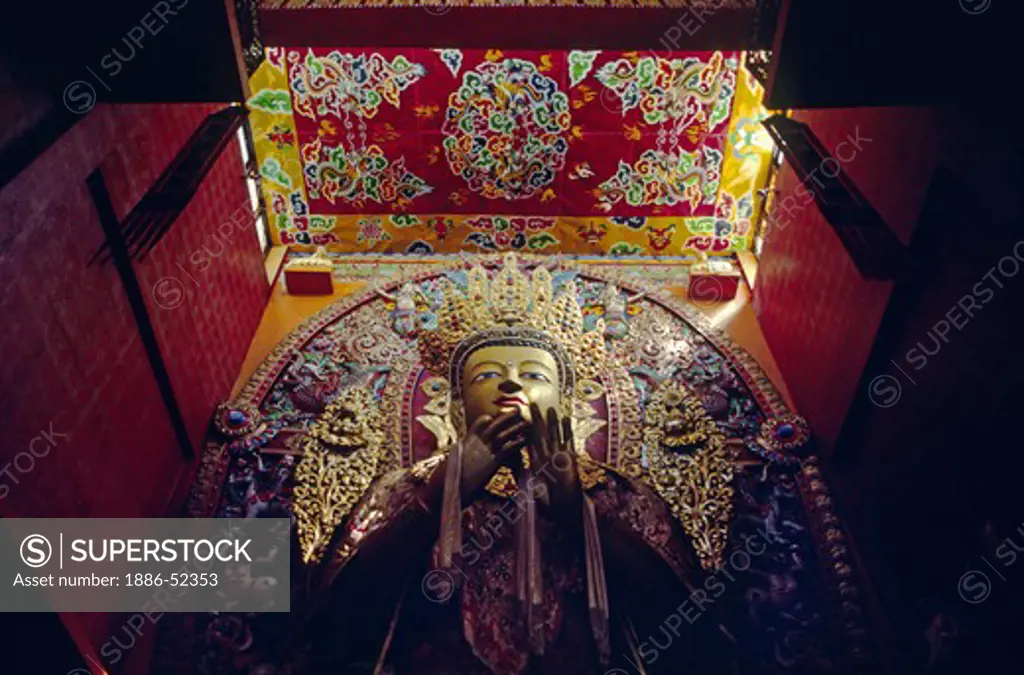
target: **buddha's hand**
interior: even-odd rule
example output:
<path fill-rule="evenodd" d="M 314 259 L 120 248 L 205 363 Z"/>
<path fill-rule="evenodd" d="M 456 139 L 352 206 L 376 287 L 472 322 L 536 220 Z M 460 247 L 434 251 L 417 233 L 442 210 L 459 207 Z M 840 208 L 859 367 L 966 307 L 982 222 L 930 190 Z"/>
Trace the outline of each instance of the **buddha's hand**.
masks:
<path fill-rule="evenodd" d="M 518 410 L 504 413 L 496 417 L 485 415 L 477 419 L 470 428 L 463 446 L 463 458 L 461 491 L 464 499 L 468 501 L 482 489 L 500 466 L 514 458 L 529 443 L 528 425 Z"/>
<path fill-rule="evenodd" d="M 554 409 L 549 409 L 546 418 L 535 402 L 530 406 L 530 465 L 534 480 L 539 481 L 542 489 L 539 499 L 550 507 L 554 515 L 575 521 L 582 494 L 579 478 L 571 422 L 569 418 L 560 419 Z"/>

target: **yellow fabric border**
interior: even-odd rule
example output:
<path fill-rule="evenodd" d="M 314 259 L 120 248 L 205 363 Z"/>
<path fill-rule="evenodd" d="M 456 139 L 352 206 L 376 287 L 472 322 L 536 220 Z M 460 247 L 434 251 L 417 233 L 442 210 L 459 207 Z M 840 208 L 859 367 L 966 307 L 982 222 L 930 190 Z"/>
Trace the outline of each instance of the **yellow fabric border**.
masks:
<path fill-rule="evenodd" d="M 751 249 L 753 224 L 763 198 L 757 192 L 766 185 L 773 144 L 760 122 L 767 114 L 761 104 L 764 91 L 744 67 L 739 67 L 715 217 L 684 217 L 658 216 L 631 218 L 442 214 L 387 215 L 318 215 L 309 213 L 287 78 L 281 61 L 284 50 L 268 49 L 268 57 L 251 78 L 250 121 L 273 244 L 307 248 L 323 244 L 335 252 L 371 253 L 445 253 L 520 250 L 527 253 L 561 253 L 575 255 L 666 256 L 726 255 Z"/>

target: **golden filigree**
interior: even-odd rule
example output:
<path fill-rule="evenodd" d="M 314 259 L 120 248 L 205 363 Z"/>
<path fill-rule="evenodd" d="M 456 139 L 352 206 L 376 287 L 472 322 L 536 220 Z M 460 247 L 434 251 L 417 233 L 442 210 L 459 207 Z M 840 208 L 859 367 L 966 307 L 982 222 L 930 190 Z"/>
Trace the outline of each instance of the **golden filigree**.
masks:
<path fill-rule="evenodd" d="M 376 302 L 345 316 L 329 329 L 332 335 L 336 338 L 335 355 L 337 359 L 354 361 L 367 368 L 371 368 L 394 363 L 399 360 L 406 360 L 415 355 L 415 351 L 399 336 L 394 332 L 389 324 L 381 319 L 386 314 L 383 308 L 385 301 L 379 298 Z"/>
<path fill-rule="evenodd" d="M 351 511 L 372 481 L 390 463 L 382 459 L 384 440 L 383 422 L 379 409 L 367 389 L 356 387 L 343 391 L 311 426 L 299 444 L 304 454 L 296 469 L 296 486 L 294 492 L 294 507 L 303 562 L 308 563 L 320 561 L 335 530 Z"/>
<path fill-rule="evenodd" d="M 607 480 L 608 468 L 595 460 L 588 454 L 582 452 L 578 454 L 578 463 L 577 467 L 580 481 L 584 489 L 588 490 L 599 484 L 604 484 Z"/>
<path fill-rule="evenodd" d="M 583 488 L 589 490 L 598 484 L 606 482 L 608 469 L 584 452 L 577 450 L 577 469 L 580 482 Z M 498 469 L 489 481 L 486 487 L 486 491 L 496 496 L 508 498 L 514 497 L 519 490 L 515 476 L 511 469 L 503 466 Z"/>
<path fill-rule="evenodd" d="M 622 473 L 631 478 L 637 479 L 643 477 L 643 423 L 639 398 L 635 384 L 631 375 L 624 367 L 617 367 L 609 370 L 610 384 L 608 388 L 609 398 L 609 406 L 617 410 L 619 416 L 617 434 L 618 451 L 613 463 Z"/>
<path fill-rule="evenodd" d="M 450 414 L 451 402 L 451 388 L 447 379 L 435 376 L 427 379 L 420 385 L 421 391 L 430 398 L 423 408 L 425 414 L 417 415 L 415 419 L 429 431 L 436 438 L 436 448 L 441 449 L 447 448 L 457 441 L 458 435 Z"/>
<path fill-rule="evenodd" d="M 680 389 L 670 388 L 664 391 L 660 399 L 653 403 L 656 409 L 649 411 L 649 416 L 660 421 L 660 425 L 647 430 L 646 439 L 650 444 L 659 442 L 678 451 L 689 449 L 707 443 L 713 430 L 717 430 L 717 426 L 708 417 L 701 402 L 695 397 L 685 395 Z"/>
<path fill-rule="evenodd" d="M 518 492 L 518 485 L 512 470 L 505 466 L 501 466 L 494 474 L 489 481 L 485 489 L 491 494 L 501 497 L 513 497 Z"/>
<path fill-rule="evenodd" d="M 386 451 L 382 453 L 383 466 L 378 469 L 381 473 L 401 468 L 404 464 L 403 455 L 406 450 L 403 446 L 403 398 L 405 384 L 411 376 L 414 365 L 407 360 L 401 359 L 393 363 L 382 391 L 379 412 L 385 434 L 384 442 Z"/>
<path fill-rule="evenodd" d="M 694 546 L 703 567 L 708 571 L 721 568 L 728 537 L 733 505 L 733 468 L 724 444 L 724 436 L 698 400 L 680 385 L 673 383 L 659 389 L 647 404 L 644 437 L 649 462 L 647 473 L 648 482 L 669 506 Z"/>
<path fill-rule="evenodd" d="M 657 304 L 645 302 L 643 312 L 632 318 L 629 334 L 619 342 L 623 345 L 618 354 L 630 354 L 629 362 L 643 364 L 657 371 L 664 371 L 670 369 L 685 368 L 693 358 L 691 343 L 685 336 L 685 330 L 671 314 Z"/>

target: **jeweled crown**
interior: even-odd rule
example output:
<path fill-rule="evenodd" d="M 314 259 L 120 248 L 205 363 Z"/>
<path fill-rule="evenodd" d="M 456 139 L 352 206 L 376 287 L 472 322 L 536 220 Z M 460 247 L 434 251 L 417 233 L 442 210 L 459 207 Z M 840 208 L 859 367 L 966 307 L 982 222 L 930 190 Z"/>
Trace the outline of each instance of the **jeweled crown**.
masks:
<path fill-rule="evenodd" d="M 509 253 L 504 258 L 502 266 L 491 280 L 484 266 L 478 264 L 469 271 L 466 293 L 447 282 L 437 314 L 437 329 L 420 333 L 418 343 L 423 365 L 432 372 L 449 378 L 458 395 L 462 367 L 469 354 L 484 346 L 499 344 L 520 344 L 540 347 L 552 353 L 559 365 L 563 391 L 572 395 L 581 384 L 597 379 L 606 362 L 603 321 L 599 321 L 594 330 L 584 331 L 583 311 L 578 303 L 576 285 L 571 281 L 565 284 L 560 294 L 555 298 L 553 278 L 544 266 L 536 267 L 529 278 L 521 271 L 515 254 Z"/>

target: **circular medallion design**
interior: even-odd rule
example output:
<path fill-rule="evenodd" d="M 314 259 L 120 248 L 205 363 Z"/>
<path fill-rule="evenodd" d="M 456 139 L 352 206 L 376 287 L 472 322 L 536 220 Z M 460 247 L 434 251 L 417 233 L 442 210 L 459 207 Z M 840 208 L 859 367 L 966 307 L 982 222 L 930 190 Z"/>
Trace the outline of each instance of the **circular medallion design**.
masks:
<path fill-rule="evenodd" d="M 796 453 L 807 444 L 811 435 L 809 425 L 805 419 L 795 414 L 785 414 L 766 421 L 762 426 L 759 441 L 760 445 L 768 451 L 774 453 Z"/>
<path fill-rule="evenodd" d="M 534 64 L 520 59 L 506 59 L 498 62 L 485 62 L 465 74 L 461 86 L 451 95 L 443 128 L 445 153 L 452 171 L 466 180 L 470 189 L 489 199 L 529 199 L 553 181 L 557 172 L 564 168 L 568 144 L 565 134 L 571 126 L 568 96 L 559 90 L 555 81 L 539 72 Z"/>
<path fill-rule="evenodd" d="M 262 422 L 261 414 L 255 405 L 248 403 L 233 404 L 229 403 L 222 403 L 214 413 L 214 425 L 222 435 L 229 437 L 240 437 L 256 432 Z"/>

